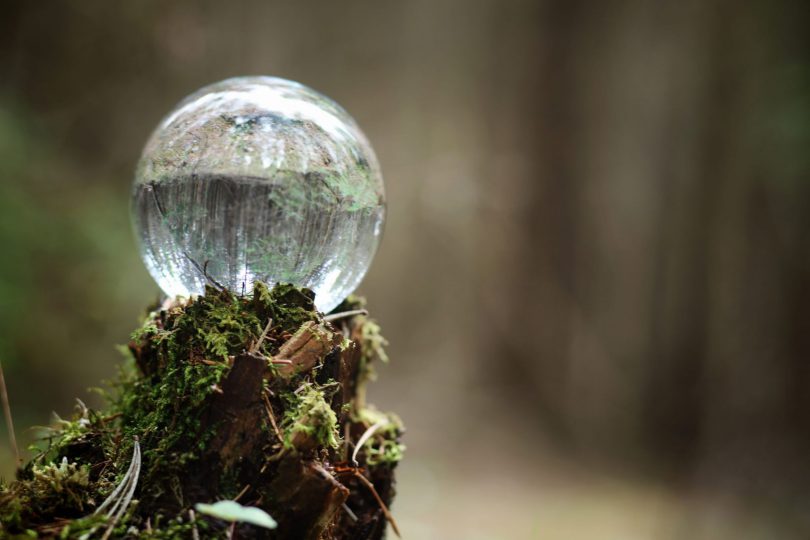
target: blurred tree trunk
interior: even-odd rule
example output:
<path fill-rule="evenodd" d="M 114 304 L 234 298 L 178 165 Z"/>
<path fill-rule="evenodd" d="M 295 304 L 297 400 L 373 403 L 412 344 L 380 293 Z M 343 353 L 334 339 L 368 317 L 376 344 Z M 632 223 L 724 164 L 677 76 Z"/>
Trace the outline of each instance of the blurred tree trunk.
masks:
<path fill-rule="evenodd" d="M 516 152 L 533 157 L 519 186 L 504 187 L 494 180 L 486 194 L 503 213 L 497 216 L 493 245 L 502 245 L 500 263 L 485 263 L 485 308 L 513 322 L 484 334 L 488 356 L 505 350 L 516 365 L 501 372 L 501 385 L 543 414 L 543 423 L 585 454 L 649 460 L 670 469 L 701 472 L 703 463 L 722 461 L 732 452 L 738 457 L 713 469 L 726 476 L 745 463 L 755 463 L 763 476 L 780 467 L 761 456 L 799 451 L 807 446 L 808 344 L 808 245 L 801 240 L 808 225 L 807 157 L 798 158 L 778 145 L 807 142 L 808 70 L 797 68 L 807 57 L 799 3 L 784 4 L 782 12 L 766 3 L 690 2 L 663 5 L 626 1 L 591 4 L 549 1 L 533 6 L 514 7 L 513 26 L 532 15 L 536 28 L 534 56 L 522 58 L 504 35 L 500 55 L 519 58 L 510 67 L 528 76 L 518 85 L 499 89 L 515 98 L 501 116 Z M 804 470 L 796 455 L 787 458 L 780 479 Z"/>

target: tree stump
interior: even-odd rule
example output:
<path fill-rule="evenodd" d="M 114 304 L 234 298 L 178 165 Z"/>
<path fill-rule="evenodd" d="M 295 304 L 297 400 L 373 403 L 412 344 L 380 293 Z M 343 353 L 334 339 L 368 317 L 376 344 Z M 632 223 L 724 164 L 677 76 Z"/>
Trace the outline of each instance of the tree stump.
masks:
<path fill-rule="evenodd" d="M 257 283 L 252 295 L 242 296 L 209 287 L 206 296 L 154 310 L 129 343 L 130 367 L 123 370 L 105 411 L 91 411 L 81 403 L 74 418 L 55 425 L 39 455 L 18 471 L 17 481 L 2 486 L 0 493 L 0 538 L 26 534 L 70 538 L 165 538 L 384 539 L 394 490 L 394 470 L 402 455 L 400 419 L 365 405 L 364 392 L 374 361 L 386 359 L 378 326 L 364 315 L 324 317 L 315 311 L 312 291 L 282 284 L 271 289 Z M 278 524 L 270 530 L 238 519 L 229 522 L 194 509 L 199 502 L 207 504 L 227 499 L 268 513 Z M 335 312 L 362 309 L 362 300 L 350 297 Z"/>

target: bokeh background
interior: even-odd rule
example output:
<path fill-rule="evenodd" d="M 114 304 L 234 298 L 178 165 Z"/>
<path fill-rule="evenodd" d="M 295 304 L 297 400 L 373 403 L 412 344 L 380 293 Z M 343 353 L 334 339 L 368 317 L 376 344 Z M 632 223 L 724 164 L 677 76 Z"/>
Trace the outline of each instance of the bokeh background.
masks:
<path fill-rule="evenodd" d="M 298 2 L 23 1 L 4 1 L 0 23 L 0 349 L 19 438 L 30 444 L 30 425 L 49 423 L 51 410 L 67 416 L 77 396 L 96 404 L 87 388 L 113 376 L 120 358 L 113 346 L 124 342 L 158 292 L 138 257 L 127 214 L 130 184 L 141 147 L 157 122 L 183 96 L 208 83 L 239 74 L 270 74 L 298 80 L 336 99 L 359 121 L 376 148 L 388 184 L 389 218 L 381 249 L 361 289 L 390 341 L 391 364 L 380 369 L 371 400 L 402 415 L 409 428 L 395 512 L 407 539 L 797 539 L 810 537 L 810 24 L 805 1 L 684 0 L 677 2 L 555 0 Z M 6 477 L 14 473 L 5 431 L 0 442 L 0 469 Z"/>

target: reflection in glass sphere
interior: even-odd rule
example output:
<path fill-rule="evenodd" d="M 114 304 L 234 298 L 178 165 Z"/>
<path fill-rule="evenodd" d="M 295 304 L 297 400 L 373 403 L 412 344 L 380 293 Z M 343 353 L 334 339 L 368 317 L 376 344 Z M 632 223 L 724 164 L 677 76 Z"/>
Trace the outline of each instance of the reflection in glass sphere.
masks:
<path fill-rule="evenodd" d="M 133 220 L 146 268 L 168 296 L 202 294 L 206 283 L 218 283 L 238 293 L 250 290 L 255 279 L 270 284 L 288 282 L 314 290 L 320 311 L 330 311 L 357 287 L 368 268 L 379 243 L 384 220 L 385 204 L 382 177 L 372 148 L 352 118 L 332 100 L 298 83 L 271 77 L 233 78 L 204 88 L 184 99 L 160 124 L 147 143 L 137 168 L 132 201 Z"/>

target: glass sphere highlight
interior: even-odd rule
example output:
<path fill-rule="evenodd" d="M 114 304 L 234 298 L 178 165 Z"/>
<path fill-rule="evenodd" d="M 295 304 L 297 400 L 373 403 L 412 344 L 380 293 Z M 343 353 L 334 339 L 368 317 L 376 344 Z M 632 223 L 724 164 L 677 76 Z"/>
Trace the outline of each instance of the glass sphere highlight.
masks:
<path fill-rule="evenodd" d="M 241 77 L 207 86 L 183 100 L 164 118 L 147 143 L 137 167 L 131 202 L 133 223 L 146 267 L 168 296 L 203 294 L 206 284 L 218 284 L 240 293 L 251 290 L 254 280 L 269 283 L 288 282 L 314 290 L 317 309 L 328 313 L 358 286 L 370 264 L 379 243 L 385 216 L 385 198 L 382 178 L 374 152 L 354 120 L 334 101 L 301 84 L 273 77 Z"/>

